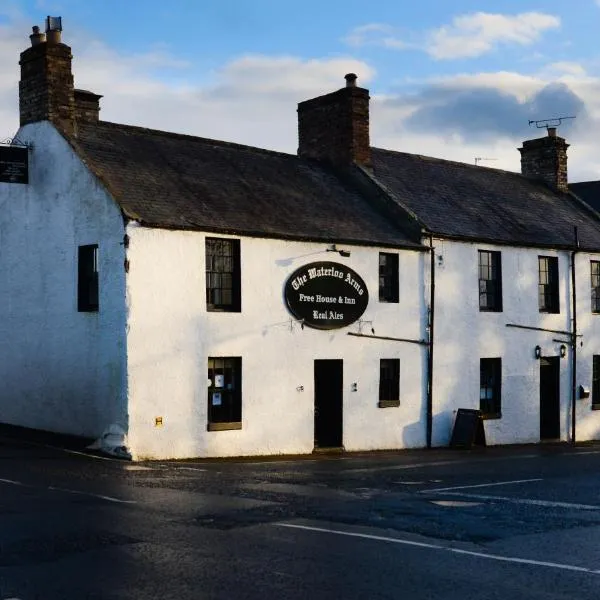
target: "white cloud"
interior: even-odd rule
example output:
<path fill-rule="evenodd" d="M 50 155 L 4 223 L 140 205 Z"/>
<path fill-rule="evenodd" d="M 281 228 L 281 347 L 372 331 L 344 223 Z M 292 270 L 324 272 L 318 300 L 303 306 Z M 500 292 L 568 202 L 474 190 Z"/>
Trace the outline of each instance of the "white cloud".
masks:
<path fill-rule="evenodd" d="M 537 41 L 545 31 L 560 27 L 560 21 L 558 17 L 544 13 L 532 12 L 508 15 L 479 12 L 455 17 L 451 24 L 426 32 L 401 35 L 401 31 L 388 24 L 378 23 L 367 24 L 355 28 L 346 36 L 345 41 L 352 46 L 375 45 L 399 50 L 412 49 L 421 50 L 437 60 L 443 60 L 476 57 L 491 51 L 501 44 L 529 45 Z"/>

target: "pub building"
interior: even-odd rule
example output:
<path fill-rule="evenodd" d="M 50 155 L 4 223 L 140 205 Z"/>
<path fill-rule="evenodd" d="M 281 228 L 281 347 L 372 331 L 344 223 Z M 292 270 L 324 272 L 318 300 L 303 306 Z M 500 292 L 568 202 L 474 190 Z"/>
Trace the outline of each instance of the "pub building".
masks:
<path fill-rule="evenodd" d="M 598 215 L 569 189 L 566 179 L 566 142 L 551 129 L 547 137 L 523 143 L 521 174 L 370 147 L 369 94 L 350 73 L 342 89 L 298 104 L 298 155 L 100 120 L 100 95 L 74 87 L 71 48 L 62 41 L 62 20 L 48 17 L 44 34 L 36 26 L 21 56 L 19 143 L 27 150 L 27 181 L 0 181 L 2 252 L 0 275 L 3 334 L 12 343 L 0 346 L 0 371 L 5 391 L 0 402 L 3 423 L 98 439 L 112 425 L 127 434 L 123 442 L 135 460 L 393 449 L 448 445 L 458 409 L 476 409 L 483 418 L 487 443 L 537 442 L 548 439 L 594 439 L 599 436 L 600 326 L 600 221 Z"/>

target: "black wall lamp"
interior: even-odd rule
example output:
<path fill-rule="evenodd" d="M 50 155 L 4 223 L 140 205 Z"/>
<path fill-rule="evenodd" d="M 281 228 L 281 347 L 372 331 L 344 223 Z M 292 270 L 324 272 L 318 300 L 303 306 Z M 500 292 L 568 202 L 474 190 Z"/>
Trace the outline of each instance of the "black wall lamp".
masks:
<path fill-rule="evenodd" d="M 540 346 L 538 345 L 536 345 L 534 350 L 536 359 L 540 359 L 542 355 L 542 350 Z"/>
<path fill-rule="evenodd" d="M 563 358 L 567 355 L 566 354 L 567 348 L 565 344 L 561 344 L 560 349 L 560 357 Z"/>
<path fill-rule="evenodd" d="M 349 257 L 352 253 L 348 250 L 346 250 L 338 248 L 336 244 L 334 244 L 329 248 L 327 248 L 326 252 L 335 252 L 339 253 L 340 256 L 345 257 Z"/>

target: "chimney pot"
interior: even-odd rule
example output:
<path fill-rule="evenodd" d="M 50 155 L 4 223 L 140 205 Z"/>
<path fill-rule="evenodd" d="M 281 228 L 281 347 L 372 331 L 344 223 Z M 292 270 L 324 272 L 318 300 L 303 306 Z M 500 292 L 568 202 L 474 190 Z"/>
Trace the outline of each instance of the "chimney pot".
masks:
<path fill-rule="evenodd" d="M 550 137 L 556 137 L 557 131 L 556 127 L 548 127 L 547 129 L 549 138 Z"/>
<path fill-rule="evenodd" d="M 357 75 L 353 73 L 350 73 L 345 75 L 346 85 L 346 87 L 356 87 L 356 85 Z"/>
<path fill-rule="evenodd" d="M 46 33 L 40 33 L 40 28 L 37 26 L 32 26 L 32 34 L 30 35 L 31 45 L 35 46 L 46 41 Z"/>

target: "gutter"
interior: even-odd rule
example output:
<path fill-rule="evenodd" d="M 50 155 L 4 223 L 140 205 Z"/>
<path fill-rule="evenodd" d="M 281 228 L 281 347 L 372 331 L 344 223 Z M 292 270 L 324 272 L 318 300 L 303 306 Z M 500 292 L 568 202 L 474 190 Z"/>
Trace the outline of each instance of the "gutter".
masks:
<path fill-rule="evenodd" d="M 576 265 L 575 263 L 576 255 L 579 250 L 578 227 L 574 226 L 574 247 L 571 253 L 571 274 L 572 296 L 572 310 L 573 314 L 571 339 L 572 355 L 572 388 L 571 392 L 572 396 L 571 401 L 571 443 L 576 444 L 576 424 L 577 376 L 577 311 L 576 278 Z"/>
<path fill-rule="evenodd" d="M 429 323 L 429 343 L 428 347 L 427 386 L 426 411 L 426 444 L 427 448 L 432 448 L 433 404 L 433 370 L 434 332 L 435 298 L 435 258 L 433 242 L 433 236 L 429 235 L 430 261 L 430 288 Z"/>

